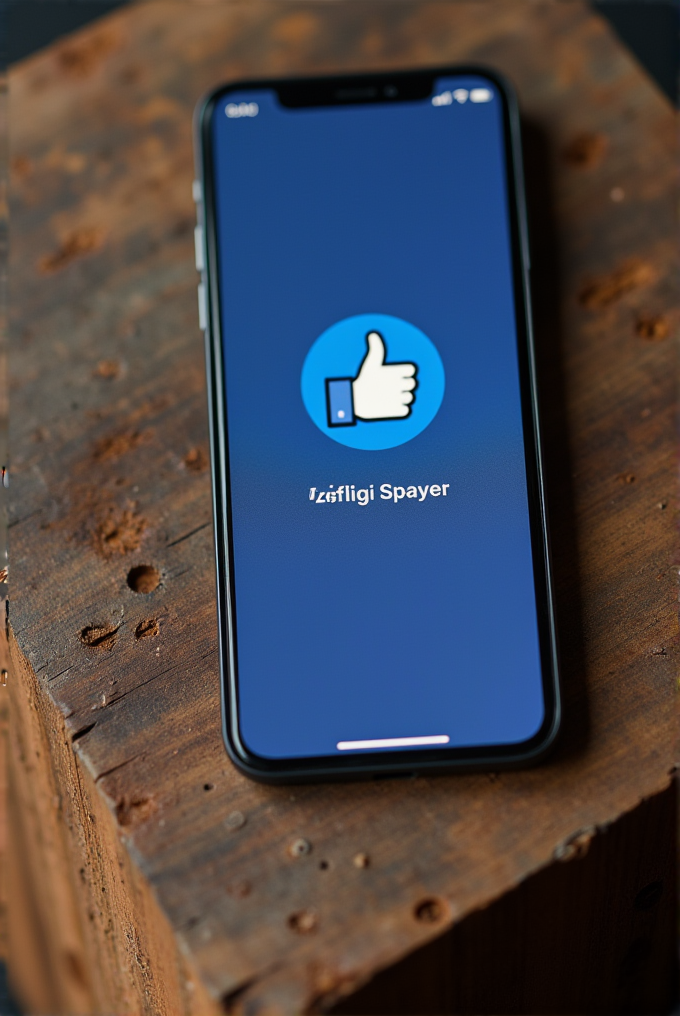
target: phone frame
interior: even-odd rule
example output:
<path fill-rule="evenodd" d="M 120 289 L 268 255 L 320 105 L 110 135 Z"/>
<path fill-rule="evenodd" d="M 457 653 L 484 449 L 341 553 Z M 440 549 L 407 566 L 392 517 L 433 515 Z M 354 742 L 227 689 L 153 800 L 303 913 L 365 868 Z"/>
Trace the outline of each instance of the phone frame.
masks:
<path fill-rule="evenodd" d="M 202 283 L 205 296 L 205 342 L 211 458 L 223 736 L 227 752 L 238 769 L 253 779 L 270 783 L 293 783 L 391 776 L 411 776 L 454 771 L 491 770 L 530 765 L 540 760 L 553 745 L 560 725 L 561 711 L 557 641 L 544 484 L 530 297 L 530 259 L 522 165 L 520 118 L 514 90 L 500 74 L 480 65 L 461 65 L 442 68 L 315 77 L 233 81 L 215 88 L 197 104 L 194 121 L 197 186 L 193 189 L 203 241 Z M 437 79 L 458 75 L 480 76 L 492 82 L 502 97 L 519 369 L 530 522 L 545 711 L 544 722 L 534 738 L 520 743 L 461 748 L 413 749 L 290 759 L 269 759 L 251 754 L 241 740 L 238 721 L 238 687 L 236 615 L 229 479 L 229 461 L 216 228 L 212 117 L 218 103 L 232 91 L 275 89 L 283 105 L 297 107 L 399 101 L 429 97 Z M 398 89 L 398 98 L 384 96 L 389 87 Z"/>

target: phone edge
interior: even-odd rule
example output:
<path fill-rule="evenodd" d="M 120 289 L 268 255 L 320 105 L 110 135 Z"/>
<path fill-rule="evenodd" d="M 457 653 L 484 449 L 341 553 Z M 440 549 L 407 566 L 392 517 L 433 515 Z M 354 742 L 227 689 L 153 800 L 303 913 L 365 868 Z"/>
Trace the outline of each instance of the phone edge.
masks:
<path fill-rule="evenodd" d="M 387 72 L 374 72 L 267 79 L 236 79 L 220 84 L 203 95 L 195 107 L 193 121 L 195 172 L 201 187 L 200 219 L 205 247 L 204 281 L 207 313 L 204 336 L 211 459 L 212 498 L 222 735 L 228 756 L 239 771 L 258 782 L 272 785 L 314 782 L 340 782 L 374 778 L 409 777 L 525 768 L 541 761 L 553 750 L 561 728 L 562 705 L 549 532 L 544 483 L 543 448 L 540 425 L 531 303 L 529 238 L 521 140 L 521 119 L 515 90 L 504 74 L 481 64 L 426 67 Z M 211 273 L 216 267 L 216 253 L 209 250 L 209 233 L 205 211 L 206 187 L 204 140 L 207 113 L 224 92 L 256 87 L 272 87 L 283 82 L 310 82 L 319 80 L 373 78 L 413 73 L 444 77 L 459 74 L 477 74 L 489 78 L 502 91 L 508 114 L 510 163 L 512 167 L 512 187 L 507 190 L 513 208 L 521 270 L 514 283 L 521 281 L 521 308 L 530 384 L 533 443 L 541 523 L 542 551 L 550 643 L 550 685 L 552 693 L 552 717 L 540 742 L 527 752 L 508 755 L 496 754 L 477 758 L 351 765 L 348 769 L 338 765 L 284 769 L 285 759 L 278 770 L 262 769 L 248 762 L 248 753 L 240 754 L 237 723 L 232 731 L 231 717 L 237 714 L 234 638 L 229 580 L 231 569 L 225 544 L 229 544 L 225 479 L 220 468 L 222 448 L 226 459 L 226 441 L 219 419 L 219 406 L 223 404 L 220 376 L 221 356 L 217 348 L 220 338 L 218 297 L 211 282 Z M 376 759 L 382 756 L 376 754 L 365 758 Z"/>

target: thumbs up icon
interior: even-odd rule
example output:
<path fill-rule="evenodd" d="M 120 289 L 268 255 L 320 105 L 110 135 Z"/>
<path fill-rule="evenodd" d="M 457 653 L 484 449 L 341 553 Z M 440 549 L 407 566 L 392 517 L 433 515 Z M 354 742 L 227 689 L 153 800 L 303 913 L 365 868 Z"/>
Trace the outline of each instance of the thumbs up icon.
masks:
<path fill-rule="evenodd" d="M 404 419 L 410 415 L 415 396 L 417 367 L 415 363 L 385 363 L 387 352 L 383 337 L 378 331 L 372 330 L 366 334 L 367 351 L 355 378 L 338 378 L 326 379 L 326 402 L 329 427 L 354 426 L 359 419 L 365 422 Z"/>

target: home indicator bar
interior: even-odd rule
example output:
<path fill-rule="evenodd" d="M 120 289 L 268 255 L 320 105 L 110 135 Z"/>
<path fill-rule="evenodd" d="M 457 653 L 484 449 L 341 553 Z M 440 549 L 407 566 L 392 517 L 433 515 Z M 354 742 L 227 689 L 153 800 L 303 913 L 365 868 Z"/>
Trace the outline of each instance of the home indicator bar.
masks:
<path fill-rule="evenodd" d="M 337 743 L 337 749 L 341 751 L 377 748 L 393 748 L 417 746 L 449 744 L 450 740 L 449 735 L 429 735 L 423 736 L 347 741 L 341 741 Z"/>

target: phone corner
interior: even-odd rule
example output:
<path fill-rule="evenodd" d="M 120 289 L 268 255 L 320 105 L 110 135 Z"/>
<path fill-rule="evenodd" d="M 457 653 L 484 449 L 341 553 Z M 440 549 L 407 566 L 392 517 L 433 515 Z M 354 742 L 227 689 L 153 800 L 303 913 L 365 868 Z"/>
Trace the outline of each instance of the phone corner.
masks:
<path fill-rule="evenodd" d="M 537 740 L 530 751 L 522 758 L 520 764 L 524 766 L 532 766 L 540 763 L 550 756 L 557 746 L 562 728 L 562 714 L 559 688 L 556 686 L 554 704 L 547 723 L 543 724 L 544 728 L 537 736 Z"/>
<path fill-rule="evenodd" d="M 206 115 L 213 105 L 224 87 L 223 85 L 218 85 L 210 88 L 203 92 L 199 97 L 194 107 L 193 116 L 194 132 L 202 126 L 205 120 Z"/>
<path fill-rule="evenodd" d="M 503 94 L 511 110 L 515 113 L 518 109 L 518 100 L 517 91 L 514 84 L 509 77 L 502 72 L 494 69 L 492 72 L 494 82 Z"/>
<path fill-rule="evenodd" d="M 461 67 L 451 67 L 450 72 L 460 73 L 463 71 L 468 74 L 475 74 L 486 79 L 492 84 L 499 89 L 511 107 L 517 108 L 517 91 L 511 79 L 503 72 L 497 68 L 481 62 Z"/>
<path fill-rule="evenodd" d="M 230 761 L 239 773 L 259 783 L 268 784 L 278 784 L 286 782 L 277 772 L 273 772 L 264 766 L 260 767 L 255 761 L 258 757 L 247 754 L 240 743 L 240 739 L 234 737 L 225 713 L 223 711 L 222 728 L 222 741 Z"/>

